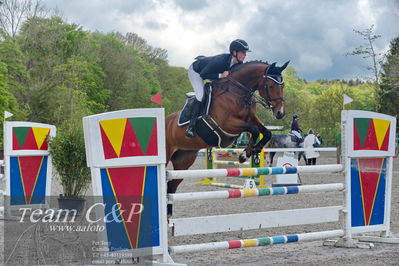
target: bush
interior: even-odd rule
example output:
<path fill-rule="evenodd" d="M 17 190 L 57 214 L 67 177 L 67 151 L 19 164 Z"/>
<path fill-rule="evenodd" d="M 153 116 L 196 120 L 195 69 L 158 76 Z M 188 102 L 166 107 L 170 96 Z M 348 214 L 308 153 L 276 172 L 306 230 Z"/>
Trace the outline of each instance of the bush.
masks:
<path fill-rule="evenodd" d="M 56 137 L 55 137 L 49 141 L 50 153 L 52 156 L 52 162 L 60 177 L 64 193 L 63 196 L 66 198 L 83 198 L 91 181 L 90 169 L 87 165 L 86 160 L 84 139 L 83 135 L 83 131 L 81 127 L 71 126 L 65 126 L 58 131 Z"/>

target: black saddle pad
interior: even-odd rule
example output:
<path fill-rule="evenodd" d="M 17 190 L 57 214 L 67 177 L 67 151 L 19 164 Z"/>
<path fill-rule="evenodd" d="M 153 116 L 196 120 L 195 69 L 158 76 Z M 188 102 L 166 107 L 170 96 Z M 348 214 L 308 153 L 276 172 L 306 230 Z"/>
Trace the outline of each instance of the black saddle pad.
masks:
<path fill-rule="evenodd" d="M 191 110 L 192 104 L 195 98 L 195 94 L 189 94 L 191 95 L 187 95 L 187 99 L 178 119 L 178 126 L 183 126 L 189 123 L 191 116 Z M 201 109 L 198 117 L 200 117 L 208 114 L 211 102 L 211 100 L 212 88 L 210 84 L 206 84 L 204 90 L 204 97 L 202 103 Z"/>

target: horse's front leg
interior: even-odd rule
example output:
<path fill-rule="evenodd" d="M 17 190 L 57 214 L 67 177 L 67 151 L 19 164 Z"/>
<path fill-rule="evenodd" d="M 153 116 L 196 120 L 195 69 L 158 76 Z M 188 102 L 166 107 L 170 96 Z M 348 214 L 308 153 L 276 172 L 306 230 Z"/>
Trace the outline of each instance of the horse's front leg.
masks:
<path fill-rule="evenodd" d="M 256 145 L 254 146 L 253 151 L 254 153 L 258 153 L 261 152 L 262 148 L 271 140 L 272 134 L 270 130 L 269 131 L 255 115 L 253 118 L 253 122 L 256 126 L 260 133 L 262 133 L 263 136 L 262 137 Z"/>
<path fill-rule="evenodd" d="M 244 152 L 239 155 L 239 162 L 242 163 L 246 161 L 253 153 L 254 147 L 257 140 L 259 136 L 259 132 L 260 133 L 257 127 L 253 125 L 247 125 L 245 132 L 246 131 L 247 131 L 251 133 L 251 137 L 248 144 L 244 150 Z"/>

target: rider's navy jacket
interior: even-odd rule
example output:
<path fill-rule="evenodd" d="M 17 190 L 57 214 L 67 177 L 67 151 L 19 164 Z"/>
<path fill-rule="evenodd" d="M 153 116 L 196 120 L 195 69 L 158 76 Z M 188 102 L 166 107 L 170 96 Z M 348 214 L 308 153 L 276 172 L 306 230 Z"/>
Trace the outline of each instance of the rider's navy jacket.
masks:
<path fill-rule="evenodd" d="M 298 121 L 294 119 L 291 124 L 291 130 L 295 130 L 299 132 L 299 131 L 303 131 L 299 128 Z"/>
<path fill-rule="evenodd" d="M 199 73 L 202 79 L 207 79 L 214 80 L 219 78 L 219 73 L 222 73 L 227 70 L 230 70 L 230 66 L 232 57 L 230 54 L 221 54 L 219 55 L 207 57 L 201 57 L 192 64 L 193 68 L 195 72 Z"/>

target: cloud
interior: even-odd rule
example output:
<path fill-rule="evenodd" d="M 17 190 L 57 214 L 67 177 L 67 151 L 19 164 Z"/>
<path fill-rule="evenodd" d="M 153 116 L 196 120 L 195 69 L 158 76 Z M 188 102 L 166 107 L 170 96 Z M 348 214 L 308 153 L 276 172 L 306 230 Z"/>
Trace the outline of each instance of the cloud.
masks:
<path fill-rule="evenodd" d="M 375 24 L 375 33 L 382 36 L 374 42 L 377 52 L 386 52 L 391 40 L 399 36 L 399 6 L 397 0 L 341 0 L 329 1 L 305 0 L 301 1 L 291 0 L 284 1 L 274 0 L 263 1 L 249 0 L 154 0 L 147 1 L 135 0 L 117 0 L 111 1 L 89 0 L 84 1 L 72 0 L 66 1 L 46 0 L 45 4 L 49 7 L 58 6 L 69 22 L 78 23 L 86 29 L 107 32 L 118 31 L 122 33 L 134 32 L 148 41 L 150 45 L 168 50 L 170 65 L 188 67 L 197 55 L 210 55 L 227 52 L 230 41 L 239 38 L 245 39 L 253 52 L 248 54 L 247 60 L 262 60 L 272 62 L 284 62 L 290 59 L 299 76 L 308 80 L 321 79 L 346 79 L 369 75 L 366 68 L 369 63 L 361 58 L 344 55 L 365 42 L 353 29 L 363 30 Z"/>
<path fill-rule="evenodd" d="M 174 2 L 184 10 L 187 11 L 197 11 L 202 9 L 207 6 L 208 6 L 208 1 L 204 0 L 175 0 Z"/>

